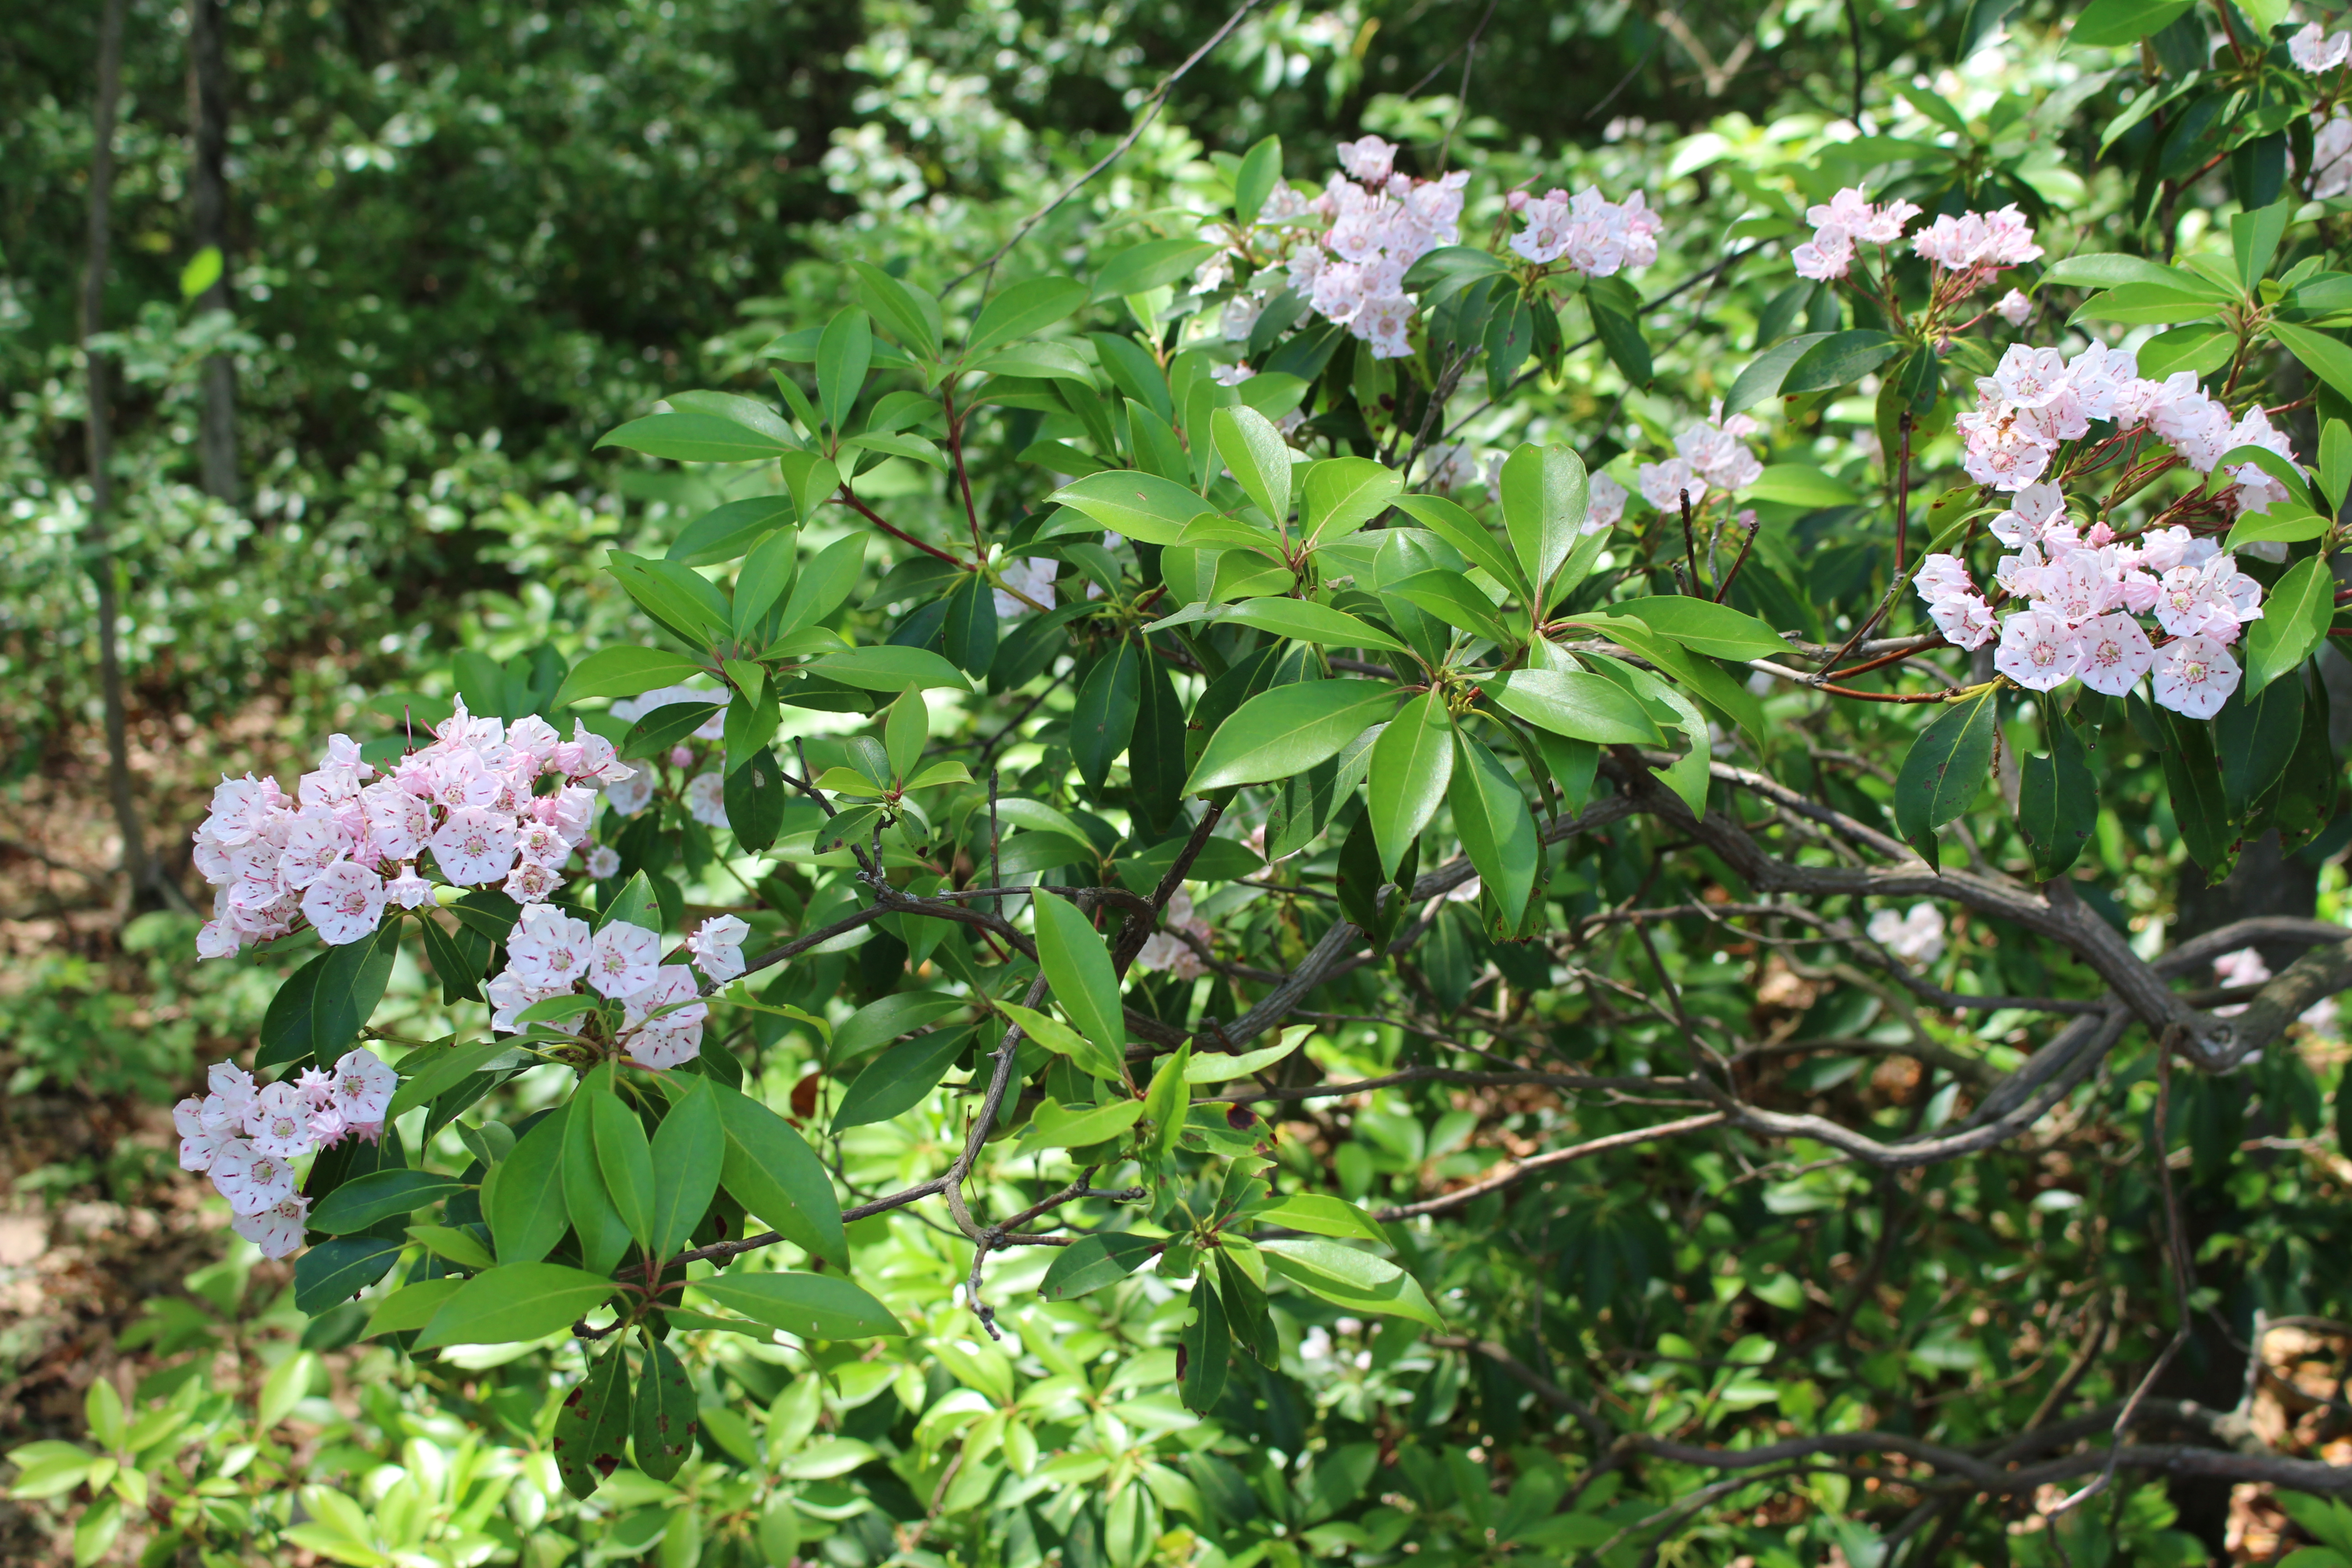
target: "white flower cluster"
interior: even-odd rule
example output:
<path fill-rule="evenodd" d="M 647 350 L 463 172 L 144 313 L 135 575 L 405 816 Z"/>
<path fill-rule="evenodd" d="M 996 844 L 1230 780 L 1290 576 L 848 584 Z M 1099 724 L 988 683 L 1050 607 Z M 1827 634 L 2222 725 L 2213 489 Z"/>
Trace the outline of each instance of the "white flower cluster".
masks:
<path fill-rule="evenodd" d="M 2210 540 L 2194 538 L 2183 526 L 2151 531 L 2136 544 L 2118 544 L 2104 522 L 2083 533 L 2070 521 L 2056 486 L 2038 483 L 2018 493 L 2013 509 L 1993 520 L 1992 531 L 2014 552 L 2000 558 L 1994 574 L 2006 596 L 2027 601 L 2028 607 L 2001 619 L 1994 668 L 2024 688 L 2046 691 L 2077 677 L 2091 689 L 2120 698 L 2153 669 L 2153 696 L 2158 704 L 2192 718 L 2210 718 L 2237 687 L 2241 673 L 2228 651 L 2242 623 L 2259 616 L 2262 587 Z M 1924 562 L 1914 584 L 1946 638 L 1964 649 L 1980 647 L 1994 636 L 1993 612 L 1958 557 L 1936 553 Z M 2156 647 L 2134 616 L 2152 613 L 2169 640 Z"/>
<path fill-rule="evenodd" d="M 251 1074 L 228 1063 L 212 1067 L 205 1097 L 183 1099 L 173 1110 L 182 1169 L 208 1174 L 233 1211 L 232 1228 L 272 1258 L 283 1258 L 300 1247 L 307 1223 L 309 1200 L 297 1193 L 293 1161 L 352 1136 L 375 1142 L 398 1086 L 398 1075 L 370 1052 L 362 1047 L 346 1054 L 331 1072 L 307 1068 L 297 1079 L 258 1087 Z"/>
<path fill-rule="evenodd" d="M 1538 198 L 1515 191 L 1506 204 L 1522 218 L 1526 226 L 1509 240 L 1512 249 L 1526 259 L 1541 264 L 1565 258 L 1573 269 L 1586 277 L 1601 278 L 1654 265 L 1659 253 L 1655 237 L 1664 229 L 1663 216 L 1646 207 L 1644 193 L 1636 191 L 1622 205 L 1604 200 L 1596 187 L 1588 186 L 1572 196 L 1559 187 Z"/>
<path fill-rule="evenodd" d="M 1394 170 L 1395 145 L 1368 134 L 1337 148 L 1345 174 L 1337 174 L 1306 208 L 1330 223 L 1318 243 L 1299 248 L 1287 262 L 1287 280 L 1325 320 L 1348 326 L 1351 335 L 1370 344 L 1377 358 L 1402 358 L 1412 353 L 1407 334 L 1417 306 L 1402 290 L 1405 272 L 1429 251 L 1457 243 L 1466 170 L 1426 182 Z"/>
<path fill-rule="evenodd" d="M 429 746 L 408 753 L 381 779 L 348 736 L 333 735 L 320 769 L 303 775 L 291 797 L 272 779 L 223 780 L 194 837 L 194 865 L 216 890 L 214 917 L 197 934 L 199 955 L 214 959 L 288 932 L 306 920 L 330 945 L 356 942 L 375 931 L 387 904 L 414 909 L 434 895 L 419 867 L 426 859 L 442 880 L 455 886 L 498 886 L 521 904 L 541 901 L 562 884 L 561 868 L 587 837 L 595 799 L 590 784 L 625 782 L 635 772 L 616 761 L 612 744 L 578 725 L 571 742 L 535 715 L 510 725 L 468 714 L 461 699 Z"/>
<path fill-rule="evenodd" d="M 2093 344 L 2069 362 L 2055 349 L 2034 349 L 2021 344 L 2010 347 L 1991 377 L 1978 377 L 1978 407 L 1955 420 L 1965 439 L 1964 467 L 1971 479 L 2001 490 L 2018 490 L 2040 479 L 2062 444 L 2085 437 L 2093 420 L 2113 420 L 2118 435 L 2146 428 L 2172 447 L 2191 469 L 2209 474 L 2227 453 L 2241 446 L 2259 446 L 2292 459 L 2292 447 L 2257 405 L 2234 421 L 2224 406 L 2200 390 L 2195 372 L 2178 371 L 2161 383 L 2137 377 L 2134 354 Z M 2251 462 L 2231 467 L 2231 500 L 2237 514 L 2262 511 L 2288 496 L 2284 487 Z"/>
<path fill-rule="evenodd" d="M 1874 911 L 1865 928 L 1867 936 L 1901 958 L 1920 965 L 1934 963 L 1945 951 L 1947 921 L 1935 906 L 1922 900 L 1900 914 L 1889 908 Z"/>
<path fill-rule="evenodd" d="M 1186 931 L 1205 944 L 1213 937 L 1213 929 L 1195 913 L 1190 894 L 1180 888 L 1171 897 L 1162 917 L 1162 930 L 1147 938 L 1134 960 L 1136 967 L 1150 972 L 1165 972 L 1182 981 L 1195 979 L 1208 972 L 1195 950 L 1173 933 L 1177 931 Z"/>
<path fill-rule="evenodd" d="M 1743 441 L 1761 427 L 1744 413 L 1724 417 L 1722 399 L 1714 399 L 1708 417 L 1690 425 L 1675 437 L 1677 456 L 1662 463 L 1641 465 L 1636 479 L 1645 500 L 1661 510 L 1679 511 L 1685 498 L 1694 509 L 1705 500 L 1710 487 L 1731 493 L 1754 482 L 1763 473 L 1763 464 Z"/>
<path fill-rule="evenodd" d="M 485 989 L 498 1032 L 520 1031 L 519 1013 L 537 1003 L 578 991 L 583 982 L 589 992 L 625 1004 L 621 1042 L 632 1060 L 647 1068 L 670 1068 L 698 1055 L 707 1012 L 693 970 L 721 984 L 745 973 L 740 944 L 750 927 L 732 914 L 705 921 L 686 942 L 693 964 L 663 964 L 659 932 L 617 920 L 599 930 L 551 905 L 527 906 L 507 944 L 509 962 Z"/>
<path fill-rule="evenodd" d="M 2310 22 L 2289 39 L 2289 51 L 2294 63 L 2301 69 L 2315 73 L 2340 68 L 2352 59 L 2352 30 L 2327 35 L 2320 22 Z"/>
<path fill-rule="evenodd" d="M 1841 190 L 1830 203 L 1809 207 L 1806 218 L 1816 229 L 1812 240 L 1795 248 L 1791 257 L 1799 276 L 1820 281 L 1830 281 L 1848 276 L 1857 243 L 1892 244 L 1900 239 L 1904 226 L 1921 212 L 1916 205 L 1900 200 L 1874 207 L 1859 186 Z"/>

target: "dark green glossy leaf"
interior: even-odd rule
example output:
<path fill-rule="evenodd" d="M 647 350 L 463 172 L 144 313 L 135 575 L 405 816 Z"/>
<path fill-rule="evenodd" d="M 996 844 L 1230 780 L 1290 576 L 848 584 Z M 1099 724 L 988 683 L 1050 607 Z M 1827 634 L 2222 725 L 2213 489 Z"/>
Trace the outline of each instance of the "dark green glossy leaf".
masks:
<path fill-rule="evenodd" d="M 1997 726 L 1997 686 L 1990 685 L 1972 695 L 1947 703 L 1914 742 L 1899 773 L 1895 790 L 1894 815 L 1898 830 L 1931 866 L 1939 866 L 1938 831 L 1968 807 L 1990 776 Z"/>

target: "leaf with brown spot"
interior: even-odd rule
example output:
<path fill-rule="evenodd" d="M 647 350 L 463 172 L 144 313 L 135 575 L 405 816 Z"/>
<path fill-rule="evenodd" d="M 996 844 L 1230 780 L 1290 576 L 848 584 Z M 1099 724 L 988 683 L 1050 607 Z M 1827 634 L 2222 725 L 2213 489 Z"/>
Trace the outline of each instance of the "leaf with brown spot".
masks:
<path fill-rule="evenodd" d="M 626 1356 L 617 1337 L 591 1364 L 583 1382 L 566 1398 L 554 1428 L 552 1448 L 565 1489 L 581 1500 L 591 1496 L 622 1459 L 622 1450 L 627 1436 L 630 1387 Z"/>
<path fill-rule="evenodd" d="M 697 1424 L 697 1400 L 691 1379 L 677 1356 L 666 1345 L 648 1337 L 647 1354 L 637 1389 L 633 1438 L 637 1468 L 656 1480 L 668 1480 L 677 1473 L 693 1445 Z"/>

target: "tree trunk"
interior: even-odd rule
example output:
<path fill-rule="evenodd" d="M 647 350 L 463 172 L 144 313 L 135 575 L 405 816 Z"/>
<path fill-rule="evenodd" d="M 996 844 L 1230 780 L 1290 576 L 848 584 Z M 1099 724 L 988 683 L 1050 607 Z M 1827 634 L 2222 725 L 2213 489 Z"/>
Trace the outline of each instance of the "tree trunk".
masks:
<path fill-rule="evenodd" d="M 226 160 L 229 100 L 223 0 L 191 0 L 189 96 L 193 164 L 190 182 L 193 238 L 198 252 L 211 248 L 222 257 L 221 275 L 197 297 L 197 304 L 205 310 L 231 309 Z M 225 353 L 208 357 L 201 370 L 201 413 L 198 441 L 202 486 L 206 494 L 235 504 L 238 491 L 235 418 L 236 384 L 233 363 Z"/>
<path fill-rule="evenodd" d="M 102 14 L 88 223 L 88 266 L 82 310 L 87 380 L 86 451 L 92 496 L 84 536 L 98 597 L 99 650 L 108 758 L 109 793 L 121 838 L 121 864 L 129 882 L 130 903 L 165 900 L 184 909 L 185 902 L 149 855 L 131 795 L 123 684 L 118 642 L 119 597 L 110 533 L 111 503 L 110 400 L 112 362 L 94 345 L 103 325 L 104 289 L 109 263 L 110 200 L 114 171 L 113 144 L 120 92 L 125 0 L 106 0 Z"/>

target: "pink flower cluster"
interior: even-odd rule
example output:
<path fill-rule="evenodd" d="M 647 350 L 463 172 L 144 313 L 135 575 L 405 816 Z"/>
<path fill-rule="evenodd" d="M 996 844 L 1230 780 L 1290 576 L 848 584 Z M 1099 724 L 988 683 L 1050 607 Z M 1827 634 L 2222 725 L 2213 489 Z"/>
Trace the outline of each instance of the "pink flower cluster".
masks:
<path fill-rule="evenodd" d="M 283 1258 L 300 1247 L 307 1223 L 309 1201 L 297 1193 L 293 1161 L 351 1136 L 376 1141 L 399 1083 L 396 1073 L 363 1047 L 346 1054 L 330 1073 L 310 1067 L 295 1079 L 259 1087 L 250 1073 L 227 1063 L 211 1068 L 205 1097 L 184 1099 L 173 1110 L 182 1169 L 208 1174 L 233 1211 L 232 1227 L 272 1258 Z"/>
<path fill-rule="evenodd" d="M 1417 307 L 1403 292 L 1403 275 L 1421 256 L 1457 242 L 1467 171 L 1458 171 L 1432 182 L 1395 172 L 1395 145 L 1369 134 L 1337 149 L 1346 175 L 1336 174 L 1307 209 L 1329 221 L 1319 243 L 1302 247 L 1288 260 L 1288 286 L 1306 294 L 1312 308 L 1326 320 L 1347 325 L 1352 336 L 1371 344 L 1376 358 L 1400 358 L 1412 353 L 1407 335 Z"/>
<path fill-rule="evenodd" d="M 1957 217 L 1945 214 L 1913 238 L 1914 253 L 1951 273 L 1974 275 L 1964 293 L 2000 270 L 2037 259 L 2044 254 L 2023 214 L 2013 204 L 1990 214 L 1965 213 Z"/>
<path fill-rule="evenodd" d="M 2153 670 L 2153 695 L 2158 704 L 2193 718 L 2210 718 L 2237 687 L 2241 673 L 2228 652 L 2243 623 L 2258 617 L 2263 590 L 2218 546 L 2179 526 L 2152 531 L 2135 544 L 2119 544 L 2104 522 L 2082 532 L 2068 518 L 2063 497 L 2053 484 L 2027 486 L 1991 524 L 1992 532 L 2014 552 L 2002 556 L 1993 574 L 2006 598 L 2025 601 L 2026 607 L 2000 619 L 1995 668 L 2021 686 L 2043 692 L 2078 677 L 2091 689 L 2119 698 Z M 1914 584 L 1946 638 L 1964 649 L 1979 647 L 1994 637 L 1994 612 L 1958 557 L 1937 553 L 1924 561 Z M 2169 640 L 2156 647 L 2134 616 L 2152 614 Z"/>
<path fill-rule="evenodd" d="M 333 735 L 320 769 L 303 775 L 290 797 L 274 779 L 223 780 L 194 837 L 194 865 L 216 890 L 214 918 L 198 931 L 200 956 L 224 957 L 309 923 L 331 946 L 357 942 L 373 932 L 389 903 L 414 910 L 435 894 L 418 868 L 426 858 L 443 881 L 455 886 L 497 886 L 525 905 L 544 900 L 562 883 L 561 867 L 587 837 L 595 798 L 589 784 L 625 781 L 635 772 L 616 761 L 612 744 L 578 725 L 571 742 L 534 715 L 508 727 L 496 719 L 471 717 L 460 700 L 430 745 L 407 754 L 381 779 L 347 736 Z M 556 781 L 552 793 L 539 793 L 544 780 Z"/>
<path fill-rule="evenodd" d="M 2040 479 L 2062 444 L 2084 437 L 2094 420 L 2113 420 L 2119 434 L 2145 428 L 2165 442 L 2196 472 L 2210 474 L 2225 455 L 2240 446 L 2259 446 L 2292 459 L 2292 447 L 2257 405 L 2234 421 L 2225 407 L 2200 389 L 2195 372 L 2179 371 L 2159 383 L 2137 376 L 2134 354 L 2094 344 L 2069 361 L 2053 349 L 2012 345 L 1990 377 L 1978 377 L 1978 407 L 1955 420 L 1965 438 L 1964 467 L 1971 479 L 2002 490 L 2018 490 Z M 2237 514 L 2262 511 L 2288 496 L 2284 487 L 2251 463 L 2231 466 L 2231 500 Z"/>
<path fill-rule="evenodd" d="M 1548 263 L 1565 258 L 1574 270 L 1588 277 L 1605 278 L 1621 271 L 1646 268 L 1657 259 L 1656 236 L 1664 227 L 1663 216 L 1646 208 L 1644 194 L 1637 190 L 1622 205 L 1607 202 L 1595 187 L 1589 186 L 1570 197 L 1565 190 L 1557 188 L 1538 198 L 1515 191 L 1507 202 L 1527 226 L 1510 240 L 1511 249 L 1531 262 Z"/>
<path fill-rule="evenodd" d="M 1742 413 L 1725 418 L 1722 399 L 1713 401 L 1709 416 L 1688 426 L 1675 437 L 1677 456 L 1662 463 L 1641 465 L 1636 480 L 1646 501 L 1662 510 L 1679 511 L 1685 498 L 1695 510 L 1705 499 L 1710 487 L 1731 493 L 1759 479 L 1764 466 L 1743 440 L 1761 428 L 1756 421 Z"/>
<path fill-rule="evenodd" d="M 2352 31 L 2339 32 L 2328 37 L 2319 22 L 2310 22 L 2289 39 L 2289 52 L 2294 63 L 2301 69 L 2315 73 L 2340 68 L 2352 59 Z"/>
<path fill-rule="evenodd" d="M 2023 214 L 2013 204 L 1990 214 L 1942 215 L 1911 238 L 1914 252 L 1958 279 L 1956 283 L 1939 282 L 1939 298 L 1955 298 L 1972 291 L 2001 270 L 2038 258 L 2043 252 Z M 1808 208 L 1807 218 L 1816 230 L 1811 242 L 1796 247 L 1791 258 L 1800 276 L 1823 282 L 1847 277 L 1859 244 L 1891 245 L 1902 239 L 1905 227 L 1922 209 L 1903 200 L 1874 206 L 1859 186 L 1839 191 L 1830 203 Z"/>
<path fill-rule="evenodd" d="M 750 927 L 732 914 L 705 921 L 685 943 L 693 964 L 664 964 L 659 932 L 617 920 L 600 930 L 551 904 L 527 906 L 508 942 L 509 965 L 485 987 L 496 1032 L 520 1031 L 519 1013 L 537 1003 L 579 991 L 579 987 L 625 1005 L 621 1041 L 632 1061 L 650 1068 L 669 1068 L 695 1058 L 701 1049 L 703 1024 L 709 1014 L 693 970 L 721 984 L 745 973 L 740 944 Z"/>
<path fill-rule="evenodd" d="M 1840 190 L 1830 203 L 1809 207 L 1806 218 L 1816 229 L 1811 242 L 1796 247 L 1791 258 L 1800 276 L 1820 281 L 1834 280 L 1848 276 L 1858 243 L 1886 245 L 1899 241 L 1905 225 L 1922 211 L 1916 205 L 1899 200 L 1874 207 L 1859 186 Z"/>

